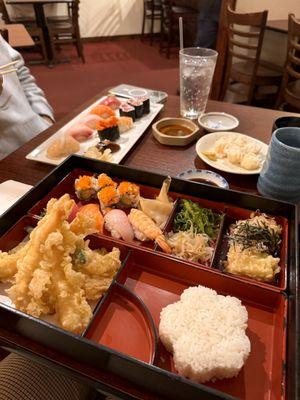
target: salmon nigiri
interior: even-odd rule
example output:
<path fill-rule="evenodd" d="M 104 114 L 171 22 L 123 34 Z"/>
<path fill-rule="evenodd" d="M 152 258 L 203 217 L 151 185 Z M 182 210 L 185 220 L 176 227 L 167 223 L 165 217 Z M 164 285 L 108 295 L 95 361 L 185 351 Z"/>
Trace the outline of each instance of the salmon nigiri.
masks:
<path fill-rule="evenodd" d="M 104 224 L 104 219 L 102 214 L 99 208 L 99 205 L 91 203 L 83 206 L 79 209 L 78 213 L 80 213 L 94 220 L 95 226 L 95 230 L 96 228 L 98 233 L 103 234 Z"/>

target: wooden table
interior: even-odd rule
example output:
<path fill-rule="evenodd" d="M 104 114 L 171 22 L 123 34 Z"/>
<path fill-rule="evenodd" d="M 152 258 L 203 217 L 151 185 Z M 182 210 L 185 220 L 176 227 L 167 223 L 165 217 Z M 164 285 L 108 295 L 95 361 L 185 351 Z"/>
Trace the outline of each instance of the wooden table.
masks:
<path fill-rule="evenodd" d="M 6 3 L 10 5 L 17 5 L 32 4 L 34 7 L 35 14 L 37 25 L 42 29 L 46 47 L 47 55 L 50 65 L 53 59 L 53 54 L 51 46 L 50 37 L 45 14 L 44 9 L 44 5 L 47 4 L 69 3 L 74 0 L 6 0 Z"/>
<path fill-rule="evenodd" d="M 2 30 L 7 30 L 8 32 L 8 38 L 9 44 L 13 47 L 29 47 L 34 46 L 34 42 L 31 37 L 26 28 L 23 24 L 6 24 L 8 25 L 4 25 L 0 26 L 1 31 Z"/>
<path fill-rule="evenodd" d="M 39 361 L 43 361 L 42 356 L 52 363 L 56 369 L 66 369 L 75 377 L 83 379 L 91 385 L 96 385 L 106 391 L 110 385 L 122 388 L 128 393 L 135 395 L 137 399 L 157 400 L 157 397 L 144 393 L 138 388 L 115 377 L 91 367 L 86 366 L 66 356 L 44 347 L 30 339 L 16 335 L 0 327 L 0 345 L 9 350 L 16 350 L 26 355 L 29 349 L 36 356 Z M 195 144 L 182 148 L 169 147 L 161 145 L 153 138 L 150 127 L 141 140 L 126 159 L 125 164 L 131 167 L 157 172 L 165 175 L 169 174 L 174 176 L 178 173 L 188 168 L 208 168 L 197 156 L 195 150 Z M 34 185 L 54 168 L 52 166 L 31 161 L 25 159 L 25 155 L 46 139 L 81 111 L 100 97 L 99 94 L 40 135 L 29 142 L 0 162 L 0 182 L 12 179 Z M 288 114 L 284 112 L 254 108 L 232 104 L 210 101 L 208 105 L 208 111 L 221 111 L 233 114 L 240 120 L 240 125 L 237 131 L 244 133 L 268 143 L 271 135 L 272 126 L 275 119 Z M 229 181 L 231 188 L 243 190 L 249 192 L 256 192 L 256 186 L 257 176 L 237 176 L 221 173 Z M 179 116 L 179 96 L 170 96 L 164 108 L 158 118 L 169 116 Z M 121 394 L 115 389 L 115 395 Z"/>
<path fill-rule="evenodd" d="M 288 19 L 284 19 L 280 20 L 269 20 L 267 23 L 266 28 L 277 32 L 287 33 L 288 31 Z"/>

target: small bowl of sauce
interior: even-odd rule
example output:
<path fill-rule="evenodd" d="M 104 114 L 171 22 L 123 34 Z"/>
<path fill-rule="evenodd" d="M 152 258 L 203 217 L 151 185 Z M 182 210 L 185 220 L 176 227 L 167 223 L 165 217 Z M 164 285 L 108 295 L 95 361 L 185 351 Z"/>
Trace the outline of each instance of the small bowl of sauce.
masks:
<path fill-rule="evenodd" d="M 198 138 L 199 128 L 195 123 L 189 120 L 182 118 L 163 118 L 155 123 L 152 127 L 152 131 L 154 136 L 161 144 L 173 146 L 183 146 L 187 145 L 191 143 Z"/>
<path fill-rule="evenodd" d="M 198 183 L 205 184 L 216 187 L 227 189 L 229 188 L 229 185 L 227 181 L 220 175 L 212 171 L 206 170 L 189 169 L 177 175 L 176 177 L 181 179 L 188 180 Z"/>

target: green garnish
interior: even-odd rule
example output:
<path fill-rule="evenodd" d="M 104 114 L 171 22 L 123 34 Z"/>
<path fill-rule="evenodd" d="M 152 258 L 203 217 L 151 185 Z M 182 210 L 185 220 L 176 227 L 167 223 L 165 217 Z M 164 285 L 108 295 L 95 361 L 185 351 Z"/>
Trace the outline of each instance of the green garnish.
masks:
<path fill-rule="evenodd" d="M 87 260 L 87 258 L 84 250 L 82 249 L 76 249 L 75 253 L 72 256 L 72 263 L 75 264 L 85 264 Z"/>
<path fill-rule="evenodd" d="M 216 238 L 217 234 L 220 224 L 221 218 L 219 214 L 214 213 L 211 209 L 203 208 L 190 200 L 181 200 L 179 211 L 175 217 L 173 227 L 173 232 L 185 231 L 189 231 L 191 228 L 195 234 L 203 233 L 207 234 L 212 239 Z"/>
<path fill-rule="evenodd" d="M 32 230 L 33 232 L 34 227 L 32 226 L 25 226 L 24 229 L 27 234 L 31 234 Z"/>
<path fill-rule="evenodd" d="M 237 224 L 232 227 L 232 232 L 229 236 L 229 240 L 234 244 L 238 244 L 242 246 L 242 249 L 254 248 L 262 252 L 266 252 L 275 257 L 278 253 L 280 242 L 281 244 L 280 234 L 273 229 L 267 226 L 264 222 L 258 223 L 258 225 L 253 225 L 246 220 Z"/>

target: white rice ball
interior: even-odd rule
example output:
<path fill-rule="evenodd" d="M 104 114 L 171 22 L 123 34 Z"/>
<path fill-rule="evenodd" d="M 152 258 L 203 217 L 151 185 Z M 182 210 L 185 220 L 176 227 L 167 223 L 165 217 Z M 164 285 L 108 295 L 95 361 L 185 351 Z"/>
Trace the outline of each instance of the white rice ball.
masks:
<path fill-rule="evenodd" d="M 247 327 L 248 314 L 246 309 L 236 297 L 218 295 L 214 290 L 201 286 L 188 288 L 183 292 L 179 301 L 169 305 L 162 310 L 160 315 L 159 334 L 162 342 L 168 350 L 173 353 L 174 365 L 178 372 L 184 376 L 202 383 L 211 380 L 236 377 L 244 364 L 250 352 L 250 342 L 245 332 Z"/>

